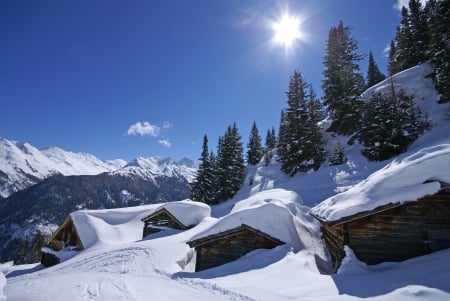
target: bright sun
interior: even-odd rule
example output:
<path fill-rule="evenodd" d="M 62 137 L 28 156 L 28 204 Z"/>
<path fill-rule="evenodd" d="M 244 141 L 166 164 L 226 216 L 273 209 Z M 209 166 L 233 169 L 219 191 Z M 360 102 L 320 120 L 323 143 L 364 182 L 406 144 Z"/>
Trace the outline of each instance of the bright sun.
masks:
<path fill-rule="evenodd" d="M 288 15 L 284 15 L 278 22 L 273 25 L 273 28 L 275 32 L 274 40 L 278 43 L 283 45 L 286 47 L 290 47 L 293 42 L 301 38 L 300 25 L 300 19 L 292 17 Z"/>

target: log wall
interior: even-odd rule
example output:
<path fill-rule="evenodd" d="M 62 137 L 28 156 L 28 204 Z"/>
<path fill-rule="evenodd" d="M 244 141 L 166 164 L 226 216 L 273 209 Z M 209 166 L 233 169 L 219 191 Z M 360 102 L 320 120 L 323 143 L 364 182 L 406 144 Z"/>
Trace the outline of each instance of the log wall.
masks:
<path fill-rule="evenodd" d="M 450 247 L 450 188 L 445 188 L 435 195 L 425 197 L 416 202 L 412 202 L 358 219 L 333 226 L 323 225 L 323 237 L 335 262 L 336 269 L 345 255 L 343 249 L 344 244 L 350 246 L 359 260 L 363 261 L 368 264 L 376 264 L 387 261 L 400 261 L 419 256 Z"/>
<path fill-rule="evenodd" d="M 196 247 L 197 256 L 196 259 L 196 271 L 200 271 L 227 263 L 235 260 L 241 257 L 251 251 L 262 248 L 269 249 L 276 247 L 279 244 L 267 238 L 247 229 L 243 229 L 243 230 L 209 243 Z"/>

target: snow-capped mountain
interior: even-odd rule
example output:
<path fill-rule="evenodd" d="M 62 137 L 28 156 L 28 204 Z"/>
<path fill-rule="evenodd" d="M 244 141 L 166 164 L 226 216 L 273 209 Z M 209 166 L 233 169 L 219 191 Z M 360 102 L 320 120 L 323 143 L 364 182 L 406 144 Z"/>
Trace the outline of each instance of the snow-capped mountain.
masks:
<path fill-rule="evenodd" d="M 128 163 L 120 159 L 105 162 L 96 157 L 91 154 L 70 152 L 57 147 L 47 148 L 40 150 L 28 143 L 19 142 L 0 138 L 0 198 L 5 198 L 18 191 L 26 188 L 54 175 L 72 176 L 73 175 L 97 175 L 102 173 L 109 172 L 113 175 L 136 177 L 146 180 L 152 180 L 158 177 L 174 177 L 190 183 L 195 177 L 197 168 L 193 161 L 186 158 L 182 159 L 178 162 L 169 158 L 162 158 L 156 157 L 144 158 L 140 157 Z"/>
<path fill-rule="evenodd" d="M 90 154 L 69 152 L 57 147 L 53 147 L 40 150 L 28 143 L 19 142 L 0 138 L 0 197 L 5 198 L 15 192 L 28 187 L 44 179 L 57 174 L 66 175 L 94 175 L 115 170 L 122 167 L 127 163 L 123 160 L 117 160 L 105 162 Z"/>
<path fill-rule="evenodd" d="M 149 158 L 138 157 L 121 168 L 110 173 L 113 175 L 130 176 L 139 177 L 150 181 L 156 177 L 172 177 L 184 179 L 191 183 L 195 179 L 197 168 L 194 163 L 194 162 L 186 158 L 182 159 L 177 162 L 170 158 L 149 157 Z"/>

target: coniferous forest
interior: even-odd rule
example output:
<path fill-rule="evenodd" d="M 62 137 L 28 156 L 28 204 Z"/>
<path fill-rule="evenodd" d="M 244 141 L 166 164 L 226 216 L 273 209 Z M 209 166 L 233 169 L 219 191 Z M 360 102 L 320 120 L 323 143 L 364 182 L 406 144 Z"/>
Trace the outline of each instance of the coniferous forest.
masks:
<path fill-rule="evenodd" d="M 267 166 L 276 152 L 282 172 L 290 176 L 319 169 L 322 164 L 338 165 L 347 161 L 343 146 L 339 143 L 334 143 L 336 149 L 328 155 L 325 150 L 324 132 L 348 137 L 348 144 L 359 142 L 363 147 L 361 154 L 371 161 L 382 161 L 393 157 L 403 152 L 423 133 L 432 127 L 427 118 L 415 104 L 413 95 L 408 95 L 402 90 L 397 91 L 391 81 L 390 93 L 374 94 L 367 99 L 362 99 L 361 94 L 368 88 L 384 80 L 386 76 L 381 72 L 374 59 L 372 52 L 368 53 L 368 68 L 365 78 L 358 64 L 367 56 L 358 52 L 358 42 L 352 34 L 352 28 L 341 21 L 335 26 L 330 28 L 325 50 L 323 63 L 322 98 L 318 99 L 311 84 L 306 81 L 300 70 L 293 71 L 286 94 L 286 106 L 281 112 L 277 135 L 274 127 L 267 130 L 264 147 L 255 120 L 252 125 L 245 159 L 243 145 L 236 123 L 231 124 L 218 140 L 216 154 L 208 146 L 208 136 L 204 136 L 200 162 L 197 176 L 191 187 L 191 199 L 211 204 L 218 204 L 232 197 L 237 192 L 244 182 L 246 163 L 253 166 L 263 160 Z M 410 0 L 407 7 L 402 8 L 400 22 L 391 41 L 387 68 L 389 76 L 428 61 L 432 64 L 434 72 L 430 75 L 440 96 L 437 102 L 444 103 L 450 101 L 450 0 L 430 0 L 423 6 L 419 0 Z M 320 123 L 325 117 L 330 120 L 329 127 L 321 128 Z"/>

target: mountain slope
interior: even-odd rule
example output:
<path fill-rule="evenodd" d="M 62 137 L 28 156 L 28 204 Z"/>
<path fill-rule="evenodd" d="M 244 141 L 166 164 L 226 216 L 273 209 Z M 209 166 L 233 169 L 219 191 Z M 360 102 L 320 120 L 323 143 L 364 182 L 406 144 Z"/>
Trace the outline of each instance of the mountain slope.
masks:
<path fill-rule="evenodd" d="M 69 152 L 57 147 L 48 148 L 40 150 L 30 144 L 15 141 L 11 141 L 4 138 L 0 138 L 0 197 L 5 198 L 13 193 L 30 186 L 48 177 L 56 174 L 67 175 L 93 175 L 116 170 L 127 163 L 122 160 L 118 160 L 107 162 L 101 160 L 90 154 Z"/>

